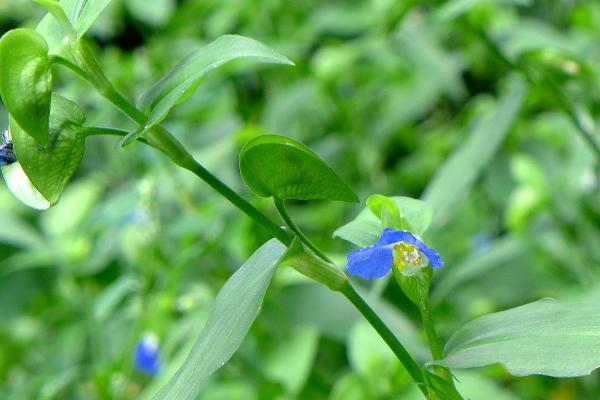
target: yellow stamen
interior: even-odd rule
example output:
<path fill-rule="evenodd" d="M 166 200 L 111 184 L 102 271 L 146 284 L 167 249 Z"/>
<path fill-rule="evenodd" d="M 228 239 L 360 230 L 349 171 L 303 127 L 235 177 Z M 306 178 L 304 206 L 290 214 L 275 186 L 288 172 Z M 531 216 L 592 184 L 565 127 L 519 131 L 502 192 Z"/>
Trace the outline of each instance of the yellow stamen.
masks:
<path fill-rule="evenodd" d="M 402 242 L 397 244 L 393 248 L 393 265 L 400 271 L 404 270 L 407 266 L 416 267 L 420 267 L 422 264 L 422 259 L 421 254 L 417 248 L 407 243 Z"/>

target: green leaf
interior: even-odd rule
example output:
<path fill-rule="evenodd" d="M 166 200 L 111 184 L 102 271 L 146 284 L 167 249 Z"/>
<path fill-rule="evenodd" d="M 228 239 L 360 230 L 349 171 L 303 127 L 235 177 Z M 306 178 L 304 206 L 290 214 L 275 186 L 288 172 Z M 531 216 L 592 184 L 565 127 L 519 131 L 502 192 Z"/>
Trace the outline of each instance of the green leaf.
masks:
<path fill-rule="evenodd" d="M 240 169 L 242 177 L 247 186 L 256 194 L 266 197 L 272 196 L 284 200 L 290 199 L 301 200 L 324 199 L 357 202 L 358 198 L 350 188 L 313 152 L 305 145 L 293 139 L 281 136 L 271 135 L 263 135 L 252 140 L 243 147 L 240 153 Z"/>
<path fill-rule="evenodd" d="M 449 382 L 445 379 L 434 372 L 426 369 L 424 371 L 424 376 L 430 391 L 436 394 L 437 398 L 447 400 L 463 400 L 463 397 L 459 394 L 454 386 Z"/>
<path fill-rule="evenodd" d="M 267 288 L 277 265 L 286 250 L 284 246 L 273 238 L 257 250 L 225 284 L 215 299 L 210 316 L 183 365 L 155 397 L 155 399 L 192 400 L 197 398 L 208 377 L 230 359 L 242 342 L 259 311 Z"/>
<path fill-rule="evenodd" d="M 383 195 L 376 194 L 369 197 L 366 202 L 367 207 L 374 215 L 380 219 L 383 227 L 387 227 L 396 229 L 411 230 L 405 219 L 402 218 L 397 206 L 393 200 Z"/>
<path fill-rule="evenodd" d="M 181 102 L 182 98 L 189 97 L 191 91 L 208 72 L 232 60 L 243 58 L 249 58 L 261 62 L 294 65 L 291 61 L 255 40 L 237 35 L 224 35 L 203 48 L 191 54 L 185 58 L 145 93 L 141 98 L 139 107 L 150 116 L 146 124 L 146 130 L 161 122 L 173 107 Z"/>
<path fill-rule="evenodd" d="M 50 68 L 50 60 L 48 56 L 48 46 L 43 37 L 31 29 L 16 29 L 7 32 L 0 40 L 0 94 L 4 103 L 12 118 L 17 121 L 24 131 L 41 144 L 48 144 L 49 120 L 52 85 L 52 76 Z"/>
<path fill-rule="evenodd" d="M 77 39 L 80 39 L 89 29 L 102 12 L 109 4 L 112 0 L 63 0 L 62 3 L 69 16 L 72 23 L 75 27 L 77 32 Z"/>
<path fill-rule="evenodd" d="M 52 108 L 50 116 L 50 138 L 47 146 L 42 146 L 24 132 L 14 119 L 10 119 L 10 132 L 18 162 L 33 185 L 44 199 L 51 205 L 57 202 L 68 181 L 79 166 L 84 152 L 84 138 L 82 125 L 85 120 L 83 113 L 76 104 L 54 93 L 52 97 Z"/>
<path fill-rule="evenodd" d="M 456 368 L 470 368 L 499 363 L 506 367 L 511 374 L 518 376 L 537 374 L 559 377 L 571 377 L 587 375 L 600 366 L 600 303 L 596 300 L 583 303 L 562 303 L 552 299 L 543 299 L 538 301 L 508 310 L 484 316 L 468 323 L 452 336 L 445 347 L 445 358 L 434 363 L 451 369 Z"/>
<path fill-rule="evenodd" d="M 60 3 L 56 0 L 32 0 L 42 6 L 43 6 L 60 25 L 63 29 L 68 34 L 74 37 L 76 33 L 75 29 L 69 20 L 63 8 Z"/>
<path fill-rule="evenodd" d="M 389 197 L 378 194 L 370 196 L 367 200 L 367 206 L 375 216 L 379 218 L 383 226 L 398 229 L 408 230 L 419 235 L 423 234 L 431 223 L 433 212 L 432 208 L 426 203 L 420 200 L 407 197 Z"/>
<path fill-rule="evenodd" d="M 420 200 L 401 196 L 386 197 L 381 195 L 374 195 L 369 198 L 372 207 L 377 213 L 383 203 L 390 207 L 392 206 L 388 201 L 383 202 L 382 198 L 389 199 L 394 203 L 398 210 L 401 218 L 407 222 L 409 227 L 412 232 L 422 236 L 431 223 L 433 211 L 431 207 L 426 203 Z M 376 242 L 382 230 L 382 221 L 367 207 L 353 220 L 335 231 L 333 236 L 350 242 L 360 247 L 369 246 Z"/>
<path fill-rule="evenodd" d="M 34 0 L 45 7 L 50 13 L 44 17 L 36 29 L 47 41 L 50 49 L 50 54 L 58 54 L 66 58 L 71 60 L 72 57 L 68 49 L 73 42 L 80 39 L 88 30 L 101 13 L 109 4 L 112 0 L 64 0 L 60 1 L 59 6 L 63 11 L 62 12 L 53 6 L 54 0 Z M 67 21 L 65 21 L 62 14 L 66 15 Z"/>
<path fill-rule="evenodd" d="M 436 214 L 436 222 L 447 218 L 461 198 L 469 191 L 478 176 L 488 165 L 499 148 L 523 103 L 527 86 L 521 78 L 513 78 L 508 88 L 501 97 L 494 113 L 478 123 L 468 140 L 455 151 L 437 172 L 426 188 L 423 198 L 427 203 L 431 204 Z"/>

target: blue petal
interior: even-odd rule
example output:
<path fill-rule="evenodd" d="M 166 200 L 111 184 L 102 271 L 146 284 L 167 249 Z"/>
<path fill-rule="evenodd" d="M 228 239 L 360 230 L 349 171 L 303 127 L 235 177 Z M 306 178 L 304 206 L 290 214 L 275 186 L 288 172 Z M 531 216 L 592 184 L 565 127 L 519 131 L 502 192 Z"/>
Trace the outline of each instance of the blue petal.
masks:
<path fill-rule="evenodd" d="M 418 239 L 415 235 L 408 231 L 402 230 L 396 230 L 388 228 L 385 228 L 382 233 L 376 245 L 377 246 L 383 246 L 400 242 L 404 242 L 413 246 L 418 247 L 421 245 L 424 245 L 422 241 Z"/>
<path fill-rule="evenodd" d="M 351 252 L 347 257 L 348 263 L 346 268 L 349 273 L 367 279 L 373 279 L 382 277 L 390 271 L 393 259 L 393 251 L 391 247 L 382 247 L 377 244 Z"/>
<path fill-rule="evenodd" d="M 444 266 L 444 263 L 441 259 L 440 255 L 434 250 L 428 247 L 419 239 L 415 235 L 408 231 L 385 228 L 375 246 L 383 246 L 400 242 L 404 242 L 418 248 L 427 258 L 431 267 L 436 268 Z"/>
<path fill-rule="evenodd" d="M 134 363 L 137 369 L 151 376 L 154 376 L 158 374 L 160 367 L 158 356 L 158 348 L 154 345 L 149 342 L 145 337 L 137 343 L 134 352 Z"/>

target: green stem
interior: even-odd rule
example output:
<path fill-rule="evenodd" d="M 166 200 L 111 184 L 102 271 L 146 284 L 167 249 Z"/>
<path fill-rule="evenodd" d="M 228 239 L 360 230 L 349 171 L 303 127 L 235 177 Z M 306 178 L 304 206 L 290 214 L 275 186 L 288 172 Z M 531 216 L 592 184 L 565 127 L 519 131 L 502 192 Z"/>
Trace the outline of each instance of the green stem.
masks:
<path fill-rule="evenodd" d="M 443 349 L 434 324 L 428 299 L 426 299 L 420 307 L 419 307 L 423 324 L 425 330 L 432 355 L 434 360 L 439 360 L 443 358 Z M 454 387 L 454 381 L 452 375 L 444 368 L 435 366 L 434 370 L 450 384 Z"/>
<path fill-rule="evenodd" d="M 275 237 L 288 247 L 292 243 L 292 239 L 283 228 L 276 224 L 202 166 L 189 153 L 167 130 L 160 126 L 156 126 L 149 130 L 146 135 L 147 144 L 161 151 L 179 166 L 192 172 L 237 207 L 265 228 Z M 350 284 L 346 284 L 340 291 L 358 310 L 380 335 L 396 355 L 426 397 L 428 395 L 422 372 L 418 365 L 387 326 L 354 289 Z M 114 104 L 129 117 L 141 125 L 146 122 L 146 116 L 132 105 L 115 90 L 100 70 L 95 59 L 87 49 L 80 53 L 86 72 L 82 75 L 77 69 L 73 69 L 98 89 L 101 94 Z M 329 262 L 329 258 L 318 249 L 302 232 L 289 217 L 282 202 L 275 202 L 283 218 L 303 242 L 325 260 Z M 90 134 L 100 134 L 121 135 L 123 131 L 105 128 L 94 128 Z"/>
<path fill-rule="evenodd" d="M 372 309 L 369 305 L 356 291 L 350 284 L 346 284 L 340 291 L 357 309 L 378 333 L 394 353 L 427 399 L 429 397 L 422 371 L 417 363 L 399 341 L 390 329 Z"/>
<path fill-rule="evenodd" d="M 425 300 L 424 304 L 420 307 L 420 311 L 424 327 L 428 340 L 432 354 L 434 360 L 438 360 L 443 358 L 443 352 L 441 344 L 434 325 L 430 310 L 429 301 Z"/>
<path fill-rule="evenodd" d="M 91 136 L 106 135 L 123 137 L 127 136 L 129 132 L 119 129 L 100 127 L 86 127 L 84 133 L 85 136 Z M 139 141 L 148 144 L 148 142 L 145 137 L 141 137 L 136 139 Z"/>
<path fill-rule="evenodd" d="M 468 24 L 472 31 L 476 33 L 494 56 L 508 67 L 521 72 L 527 81 L 531 84 L 538 86 L 542 85 L 547 90 L 551 92 L 550 98 L 561 111 L 566 114 L 576 128 L 576 131 L 590 147 L 598 159 L 600 159 L 600 145 L 593 139 L 594 133 L 583 124 L 578 116 L 576 111 L 562 90 L 553 82 L 543 77 L 537 77 L 528 69 L 519 63 L 508 58 L 484 30 L 469 23 Z"/>
<path fill-rule="evenodd" d="M 272 221 L 206 169 L 200 163 L 196 161 L 180 142 L 164 128 L 160 126 L 156 126 L 147 131 L 146 138 L 148 144 L 162 152 L 178 165 L 192 172 L 237 207 L 262 226 L 285 245 L 291 244 L 292 239 L 283 229 Z M 83 65 L 84 69 L 78 67 L 69 62 L 60 61 L 61 64 L 66 66 L 90 82 L 101 94 L 115 105 L 126 115 L 141 126 L 147 121 L 146 115 L 139 110 L 120 94 L 109 81 L 101 70 L 97 61 L 85 43 L 79 42 L 75 49 L 77 59 Z M 91 133 L 121 135 L 117 130 L 108 129 L 102 132 L 92 130 Z"/>
<path fill-rule="evenodd" d="M 279 213 L 286 223 L 289 228 L 297 235 L 304 244 L 308 247 L 318 256 L 325 261 L 332 263 L 331 259 L 326 255 L 314 244 L 312 242 L 295 223 L 291 218 L 287 212 L 285 205 L 284 200 L 276 198 L 274 198 L 274 202 L 275 206 Z"/>

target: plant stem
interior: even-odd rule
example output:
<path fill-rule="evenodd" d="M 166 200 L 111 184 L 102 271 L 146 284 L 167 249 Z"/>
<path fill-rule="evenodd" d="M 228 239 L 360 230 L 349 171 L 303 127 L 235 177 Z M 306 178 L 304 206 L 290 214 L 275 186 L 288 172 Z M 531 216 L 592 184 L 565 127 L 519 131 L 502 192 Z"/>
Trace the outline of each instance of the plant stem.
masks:
<path fill-rule="evenodd" d="M 291 218 L 287 212 L 285 205 L 284 200 L 276 198 L 274 198 L 274 202 L 275 206 L 279 213 L 286 223 L 289 228 L 295 233 L 304 244 L 308 247 L 318 256 L 325 261 L 332 263 L 331 259 L 326 255 L 314 244 L 310 240 L 295 223 Z"/>
<path fill-rule="evenodd" d="M 378 333 L 394 353 L 427 399 L 429 397 L 427 389 L 421 369 L 416 362 L 385 323 L 372 309 L 369 305 L 356 291 L 348 282 L 340 291 L 357 309 Z"/>
<path fill-rule="evenodd" d="M 423 324 L 425 330 L 432 355 L 434 360 L 439 360 L 443 358 L 443 350 L 433 320 L 428 299 L 425 299 L 422 305 L 419 307 Z M 454 381 L 452 376 L 449 371 L 442 367 L 435 366 L 434 370 L 441 376 L 451 385 L 454 387 Z"/>
<path fill-rule="evenodd" d="M 192 172 L 251 218 L 262 226 L 285 245 L 290 245 L 292 240 L 285 230 L 273 222 L 243 198 L 196 161 L 180 142 L 164 128 L 156 125 L 147 132 L 146 139 L 148 144 L 162 152 L 178 165 Z M 84 65 L 85 71 L 69 62 L 59 62 L 74 71 L 90 82 L 101 94 L 115 105 L 126 115 L 142 126 L 147 118 L 144 114 L 123 97 L 108 80 L 101 71 L 99 65 L 89 49 L 82 42 L 78 47 L 78 59 Z M 91 134 L 100 134 L 102 129 L 102 134 L 120 135 L 121 131 L 101 128 L 92 128 Z"/>
<path fill-rule="evenodd" d="M 128 132 L 123 130 L 111 128 L 99 127 L 86 127 L 84 133 L 85 136 L 91 136 L 106 135 L 123 137 L 127 136 Z M 136 140 L 148 144 L 148 142 L 145 137 L 140 137 Z"/>
<path fill-rule="evenodd" d="M 292 243 L 292 239 L 283 228 L 277 225 L 210 172 L 194 159 L 188 151 L 164 127 L 156 126 L 146 132 L 146 143 L 164 153 L 177 165 L 192 172 L 238 208 L 269 231 L 276 238 L 288 246 Z M 374 328 L 393 351 L 418 386 L 422 393 L 428 398 L 427 388 L 421 370 L 419 366 L 384 322 L 348 282 L 340 291 L 357 309 Z M 85 51 L 79 55 L 87 60 L 84 64 L 86 71 L 76 68 L 72 68 L 67 64 L 62 63 L 75 71 L 97 88 L 101 94 L 114 104 L 129 117 L 141 125 L 146 121 L 146 116 L 116 91 L 103 74 L 94 78 L 90 78 L 90 74 L 98 74 L 99 66 L 89 52 Z M 327 256 L 307 238 L 286 212 L 283 202 L 276 199 L 275 203 L 278 210 L 288 225 L 306 245 L 327 262 L 331 262 Z M 107 128 L 89 128 L 88 134 L 105 134 L 122 136 L 125 132 L 120 130 Z"/>
<path fill-rule="evenodd" d="M 433 358 L 434 360 L 438 360 L 443 358 L 443 352 L 441 344 L 434 325 L 430 310 L 429 301 L 425 300 L 422 306 L 423 307 L 419 307 L 424 327 L 428 340 Z"/>

